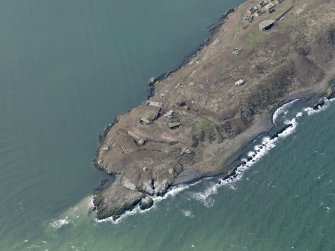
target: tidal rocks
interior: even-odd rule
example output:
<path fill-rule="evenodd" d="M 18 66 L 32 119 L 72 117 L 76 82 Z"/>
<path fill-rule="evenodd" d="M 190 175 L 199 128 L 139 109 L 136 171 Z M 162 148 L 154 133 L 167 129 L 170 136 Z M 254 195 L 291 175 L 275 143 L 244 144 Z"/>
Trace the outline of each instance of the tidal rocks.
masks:
<path fill-rule="evenodd" d="M 325 101 L 323 98 L 321 99 L 313 106 L 313 110 L 317 110 L 324 106 L 325 102 Z"/>
<path fill-rule="evenodd" d="M 103 219 L 111 217 L 115 220 L 117 219 L 128 210 L 132 210 L 141 200 L 144 196 L 146 195 L 136 190 L 132 190 L 123 186 L 117 179 L 116 181 L 101 189 L 95 194 L 93 202 L 96 208 L 97 216 L 98 219 Z"/>
<path fill-rule="evenodd" d="M 147 197 L 142 198 L 139 205 L 141 210 L 143 210 L 151 208 L 153 205 L 153 200 L 152 198 L 147 196 Z"/>

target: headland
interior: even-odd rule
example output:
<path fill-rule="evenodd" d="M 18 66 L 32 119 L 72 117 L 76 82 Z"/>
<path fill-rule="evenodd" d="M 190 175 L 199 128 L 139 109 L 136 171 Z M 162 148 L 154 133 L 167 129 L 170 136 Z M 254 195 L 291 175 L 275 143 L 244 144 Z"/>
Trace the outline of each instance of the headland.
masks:
<path fill-rule="evenodd" d="M 149 80 L 150 94 L 146 101 L 127 113 L 119 116 L 107 128 L 99 140 L 99 145 L 94 162 L 96 167 L 115 177 L 114 181 L 103 184 L 95 193 L 94 199 L 98 220 L 110 217 L 117 219 L 126 211 L 139 205 L 142 210 L 152 206 L 152 196 L 163 196 L 169 188 L 177 184 L 189 183 L 202 178 L 219 174 L 229 177 L 234 174 L 235 169 L 238 165 L 238 157 L 243 149 L 256 137 L 273 129 L 272 114 L 280 106 L 294 99 L 305 99 L 317 105 L 322 103 L 322 98 L 334 96 L 334 88 L 330 81 L 335 78 L 335 3 L 331 0 L 273 0 L 259 1 L 249 0 L 238 7 L 225 13 L 217 24 L 213 25 L 210 38 L 176 70 Z"/>

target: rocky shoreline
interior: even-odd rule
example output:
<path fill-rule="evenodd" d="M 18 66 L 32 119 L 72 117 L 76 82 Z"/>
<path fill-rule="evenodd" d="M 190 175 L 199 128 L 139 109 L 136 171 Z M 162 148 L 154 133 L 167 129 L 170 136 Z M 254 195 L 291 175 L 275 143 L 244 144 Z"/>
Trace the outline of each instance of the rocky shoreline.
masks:
<path fill-rule="evenodd" d="M 269 13 L 247 24 L 244 17 L 253 1 L 249 1 L 234 9 L 228 10 L 212 28 L 210 37 L 176 69 L 155 79 L 151 79 L 148 100 L 127 113 L 118 117 L 107 127 L 99 138 L 99 146 L 93 163 L 98 168 L 115 177 L 114 181 L 103 184 L 95 191 L 94 202 L 98 220 L 110 217 L 117 219 L 126 211 L 138 205 L 144 210 L 153 206 L 152 196 L 163 196 L 168 189 L 178 184 L 190 183 L 208 176 L 222 175 L 227 178 L 234 175 L 242 152 L 258 137 L 274 130 L 273 138 L 287 127 L 275 129 L 272 123 L 272 114 L 278 107 L 296 98 L 308 99 L 315 104 L 315 108 L 323 104 L 322 97 L 332 97 L 334 90 L 330 80 L 335 78 L 335 6 L 330 0 L 315 0 L 308 2 L 287 0 L 277 7 L 278 14 Z M 259 30 L 259 25 L 268 19 L 286 11 L 291 8 L 286 17 L 270 31 L 264 32 Z"/>
<path fill-rule="evenodd" d="M 180 69 L 196 56 L 198 52 L 202 50 L 203 48 L 211 43 L 215 36 L 219 31 L 220 28 L 231 13 L 232 13 L 236 10 L 233 8 L 229 8 L 224 14 L 220 16 L 219 20 L 208 27 L 209 31 L 208 38 L 203 42 L 188 55 L 186 55 L 182 61 L 174 70 L 167 72 L 163 73 L 157 77 L 153 77 L 148 80 L 148 93 L 146 98 L 147 100 L 154 96 L 155 90 L 155 82 L 162 81 L 167 78 L 172 74 Z M 104 128 L 103 133 L 98 136 L 98 147 L 96 151 L 94 159 L 92 160 L 92 164 L 96 167 L 98 167 L 97 160 L 101 146 L 101 144 L 107 135 L 109 131 L 118 121 L 118 117 L 115 117 L 113 121 Z"/>
<path fill-rule="evenodd" d="M 232 9 L 227 10 L 224 14 L 220 16 L 219 20 L 208 27 L 209 31 L 209 34 L 207 39 L 203 42 L 188 55 L 186 55 L 180 64 L 174 70 L 164 73 L 157 77 L 152 77 L 148 82 L 150 88 L 149 89 L 149 93 L 147 97 L 147 99 L 149 99 L 154 96 L 155 90 L 155 83 L 161 81 L 165 80 L 167 78 L 172 74 L 178 71 L 179 70 L 193 59 L 202 49 L 210 44 L 213 40 L 220 29 L 224 24 L 229 15 L 236 11 L 235 10 L 234 8 L 230 8 Z"/>

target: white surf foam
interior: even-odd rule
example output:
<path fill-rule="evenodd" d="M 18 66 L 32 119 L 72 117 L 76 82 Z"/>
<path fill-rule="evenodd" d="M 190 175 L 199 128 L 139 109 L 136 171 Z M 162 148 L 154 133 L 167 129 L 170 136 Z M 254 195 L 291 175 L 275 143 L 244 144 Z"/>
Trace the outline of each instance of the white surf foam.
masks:
<path fill-rule="evenodd" d="M 318 107 L 318 109 L 313 109 L 312 107 L 308 107 L 303 110 L 310 116 L 320 112 L 321 112 L 325 110 L 329 107 L 331 103 L 335 101 L 335 98 L 329 99 L 324 98 L 324 104 L 321 108 L 321 106 Z"/>
<path fill-rule="evenodd" d="M 86 216 L 88 212 L 92 211 L 93 207 L 94 207 L 93 202 L 93 196 L 85 196 L 80 202 L 73 206 L 69 208 L 60 215 L 59 215 L 57 219 L 51 219 L 49 225 L 53 228 L 57 230 L 71 223 L 71 225 L 76 225 L 78 219 L 82 216 Z"/>
<path fill-rule="evenodd" d="M 298 112 L 296 115 L 296 118 L 302 117 L 303 115 L 303 113 L 302 112 Z"/>
<path fill-rule="evenodd" d="M 195 216 L 192 211 L 188 210 L 182 210 L 182 213 L 185 217 L 194 218 Z"/>
<path fill-rule="evenodd" d="M 213 206 L 215 203 L 215 199 L 210 196 L 217 193 L 218 186 L 216 185 L 218 184 L 213 184 L 207 188 L 204 192 L 197 192 L 192 194 L 192 197 L 196 200 L 202 203 L 204 206 L 208 208 Z"/>
<path fill-rule="evenodd" d="M 236 168 L 234 175 L 225 179 L 219 179 L 219 183 L 213 183 L 203 192 L 199 192 L 193 193 L 191 197 L 196 200 L 197 200 L 207 207 L 212 207 L 216 201 L 211 196 L 217 193 L 219 188 L 225 186 L 234 190 L 238 188 L 233 184 L 242 179 L 244 172 L 254 165 L 272 149 L 276 146 L 277 141 L 286 137 L 294 133 L 298 125 L 298 119 L 303 116 L 305 111 L 309 115 L 315 114 L 328 108 L 331 102 L 335 101 L 335 99 L 331 99 L 329 100 L 325 100 L 325 105 L 316 110 L 310 107 L 306 108 L 302 111 L 297 113 L 293 119 L 284 121 L 284 124 L 289 125 L 285 130 L 272 139 L 269 137 L 264 137 L 260 145 L 255 145 L 253 151 L 247 153 L 248 158 L 242 158 L 241 160 L 242 164 Z M 117 224 L 127 217 L 139 213 L 145 213 L 155 208 L 157 203 L 170 197 L 173 197 L 180 192 L 205 180 L 205 179 L 189 185 L 182 185 L 172 188 L 162 197 L 151 197 L 154 201 L 153 207 L 142 211 L 138 206 L 122 215 L 119 219 L 113 220 L 111 217 L 103 220 L 95 220 L 98 222 L 112 222 L 113 224 Z M 274 124 L 280 115 L 288 113 L 290 107 L 299 99 L 296 99 L 278 108 L 275 112 L 272 119 Z M 188 212 L 183 215 L 187 216 Z M 185 213 L 188 210 L 184 210 Z"/>
<path fill-rule="evenodd" d="M 277 145 L 275 144 L 279 139 L 284 138 L 291 134 L 296 130 L 298 123 L 296 117 L 291 120 L 285 123 L 290 126 L 276 137 L 272 139 L 269 137 L 263 137 L 261 144 L 254 146 L 254 151 L 248 152 L 248 159 L 240 159 L 244 163 L 237 167 L 234 175 L 226 179 L 220 179 L 218 183 L 212 184 L 203 192 L 197 192 L 192 194 L 192 198 L 202 203 L 206 207 L 210 207 L 214 205 L 215 201 L 211 196 L 217 193 L 220 187 L 227 186 L 233 190 L 238 189 L 233 185 L 238 181 L 242 179 L 243 173 L 256 163 L 263 157 L 272 149 Z"/>
<path fill-rule="evenodd" d="M 285 114 L 287 114 L 288 111 L 295 102 L 299 100 L 298 99 L 294 99 L 296 100 L 293 100 L 287 103 L 280 107 L 274 112 L 272 121 L 274 122 L 272 123 L 276 125 L 276 121 L 280 115 Z"/>
<path fill-rule="evenodd" d="M 53 220 L 50 224 L 53 228 L 58 229 L 62 228 L 64 226 L 69 224 L 71 222 L 66 218 L 64 219 Z"/>
<path fill-rule="evenodd" d="M 100 220 L 96 219 L 96 222 L 100 223 L 105 222 L 110 222 L 114 224 L 118 224 L 123 221 L 123 220 L 129 216 L 134 215 L 140 213 L 145 213 L 155 208 L 159 202 L 168 198 L 174 197 L 176 195 L 180 192 L 190 187 L 191 186 L 198 184 L 200 182 L 196 182 L 196 183 L 188 185 L 180 185 L 172 188 L 168 190 L 169 191 L 163 195 L 165 196 L 151 196 L 154 202 L 153 206 L 150 208 L 145 210 L 141 210 L 138 204 L 134 209 L 133 209 L 124 213 L 121 217 L 115 220 L 111 217 L 104 219 Z"/>
<path fill-rule="evenodd" d="M 296 117 L 290 121 L 286 122 L 291 125 L 276 138 L 272 139 L 269 137 L 264 137 L 260 145 L 256 145 L 254 148 L 254 151 L 249 151 L 248 156 L 252 158 L 248 161 L 246 158 L 241 160 L 245 162 L 236 169 L 235 175 L 226 179 L 220 179 L 218 183 L 213 183 L 203 192 L 197 192 L 192 194 L 192 198 L 202 203 L 206 207 L 212 207 L 215 203 L 215 199 L 211 197 L 213 195 L 217 193 L 219 188 L 223 186 L 227 186 L 232 189 L 236 189 L 234 183 L 242 178 L 244 172 L 247 170 L 270 151 L 271 149 L 275 147 L 275 143 L 279 138 L 283 138 L 293 133 L 298 125 Z M 154 196 L 152 198 L 155 204 L 150 208 L 145 210 L 141 210 L 138 205 L 133 210 L 125 212 L 121 217 L 115 220 L 111 217 L 101 220 L 96 219 L 96 222 L 100 223 L 105 222 L 110 222 L 114 224 L 118 224 L 130 215 L 134 215 L 140 213 L 145 213 L 151 210 L 156 207 L 157 203 L 168 198 L 173 197 L 180 192 L 185 190 L 192 186 L 193 186 L 203 181 L 199 181 L 189 185 L 180 185 L 176 187 L 171 188 L 165 195 L 160 197 Z"/>
<path fill-rule="evenodd" d="M 209 186 L 204 192 L 200 192 L 193 194 L 193 198 L 202 202 L 206 206 L 210 200 L 210 196 L 216 194 L 219 188 L 223 186 L 227 186 L 232 189 L 236 189 L 235 182 L 240 181 L 245 171 L 254 165 L 272 149 L 276 146 L 277 141 L 290 135 L 294 133 L 298 125 L 298 119 L 304 116 L 304 111 L 308 115 L 312 115 L 318 113 L 327 109 L 331 103 L 335 101 L 335 97 L 334 99 L 325 99 L 325 103 L 323 106 L 316 110 L 310 107 L 303 109 L 303 111 L 297 113 L 292 120 L 287 120 L 283 123 L 291 126 L 287 128 L 276 137 L 272 139 L 269 137 L 263 137 L 261 144 L 254 146 L 254 151 L 248 152 L 247 156 L 248 158 L 241 159 L 242 165 L 238 166 L 233 176 L 226 179 L 221 179 L 219 183 Z M 273 116 L 273 124 L 278 118 L 278 117 L 288 111 L 291 106 L 299 99 L 296 99 L 288 103 L 277 109 Z"/>

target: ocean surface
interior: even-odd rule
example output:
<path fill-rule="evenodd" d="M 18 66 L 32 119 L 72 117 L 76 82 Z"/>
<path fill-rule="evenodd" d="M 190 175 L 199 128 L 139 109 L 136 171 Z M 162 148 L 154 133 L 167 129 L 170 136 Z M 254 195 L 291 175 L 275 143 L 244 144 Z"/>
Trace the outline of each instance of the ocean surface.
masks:
<path fill-rule="evenodd" d="M 190 250 L 212 251 L 273 250 L 335 250 L 335 104 L 327 103 L 326 109 L 317 113 L 305 110 L 305 104 L 297 101 L 276 112 L 275 122 L 279 124 L 292 123 L 291 127 L 274 140 L 263 138 L 254 144 L 265 143 L 262 149 L 257 148 L 256 160 L 240 168 L 236 179 L 219 183 L 218 178 L 208 179 L 189 187 L 172 191 L 152 209 L 144 213 L 134 212 L 118 222 L 98 222 L 89 210 L 92 192 L 106 176 L 92 167 L 91 162 L 95 154 L 97 138 L 104 128 L 117 115 L 125 112 L 145 99 L 148 89 L 146 84 L 148 79 L 174 68 L 208 36 L 208 26 L 214 22 L 229 8 L 237 5 L 243 0 L 132 0 L 56 0 L 1 0 L 0 5 L 0 245 L 0 251 L 27 250 L 69 251 L 74 250 L 104 251 L 111 250 L 139 251 Z"/>

